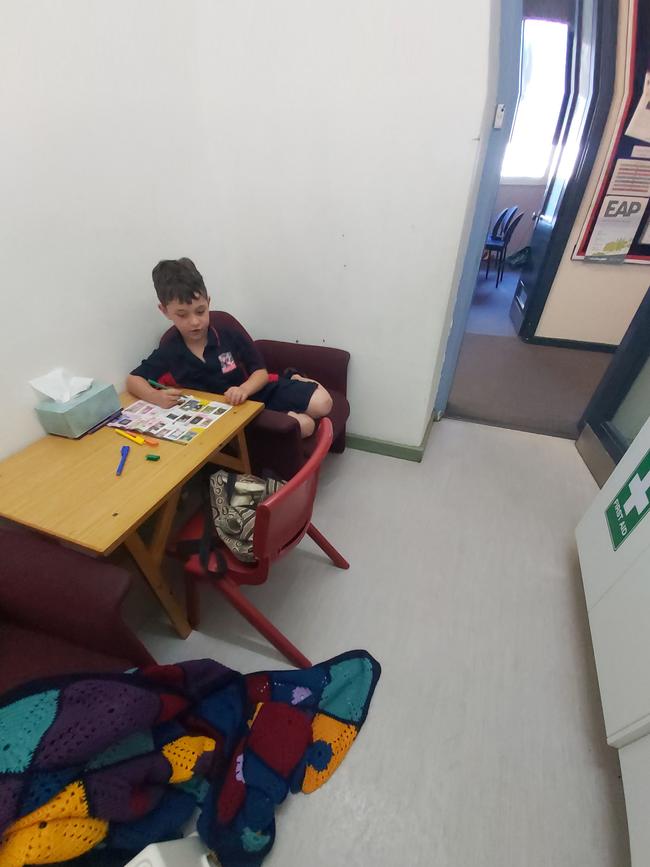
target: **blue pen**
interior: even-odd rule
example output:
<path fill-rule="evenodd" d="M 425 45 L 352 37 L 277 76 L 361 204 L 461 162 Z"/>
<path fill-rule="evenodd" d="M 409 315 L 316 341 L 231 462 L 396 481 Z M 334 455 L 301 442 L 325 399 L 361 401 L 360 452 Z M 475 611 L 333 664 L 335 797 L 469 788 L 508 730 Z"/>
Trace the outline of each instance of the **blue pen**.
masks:
<path fill-rule="evenodd" d="M 121 458 L 116 471 L 116 477 L 121 475 L 128 456 L 130 451 L 130 446 L 126 445 L 121 447 Z"/>

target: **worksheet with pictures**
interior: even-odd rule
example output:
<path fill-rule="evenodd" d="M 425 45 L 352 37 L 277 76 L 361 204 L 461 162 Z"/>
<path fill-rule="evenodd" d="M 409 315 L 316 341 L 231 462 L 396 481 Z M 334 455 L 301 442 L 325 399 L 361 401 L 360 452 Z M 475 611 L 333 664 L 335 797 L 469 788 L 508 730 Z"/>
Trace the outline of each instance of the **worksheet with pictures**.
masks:
<path fill-rule="evenodd" d="M 176 406 L 169 409 L 164 409 L 146 401 L 139 400 L 124 409 L 121 416 L 109 424 L 109 426 L 150 435 L 156 438 L 187 444 L 209 427 L 231 409 L 230 405 L 214 401 L 208 402 L 189 395 L 183 395 Z"/>

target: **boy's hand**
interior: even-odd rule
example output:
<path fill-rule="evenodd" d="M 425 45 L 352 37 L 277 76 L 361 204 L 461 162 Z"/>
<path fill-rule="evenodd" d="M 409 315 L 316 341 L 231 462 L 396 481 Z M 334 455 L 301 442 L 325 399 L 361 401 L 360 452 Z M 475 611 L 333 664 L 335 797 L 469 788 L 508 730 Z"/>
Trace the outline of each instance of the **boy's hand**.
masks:
<path fill-rule="evenodd" d="M 234 387 L 229 388 L 224 395 L 226 401 L 233 406 L 237 406 L 245 402 L 248 398 L 248 397 L 245 391 L 242 387 Z"/>
<path fill-rule="evenodd" d="M 167 389 L 165 390 L 158 390 L 151 397 L 149 401 L 165 409 L 169 409 L 175 406 L 183 393 L 177 389 Z"/>

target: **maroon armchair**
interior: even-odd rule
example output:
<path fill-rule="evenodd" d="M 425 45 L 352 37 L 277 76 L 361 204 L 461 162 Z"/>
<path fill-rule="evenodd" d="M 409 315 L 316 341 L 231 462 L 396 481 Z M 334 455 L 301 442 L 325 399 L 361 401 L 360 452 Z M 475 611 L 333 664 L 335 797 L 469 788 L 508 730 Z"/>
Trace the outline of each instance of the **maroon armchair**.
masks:
<path fill-rule="evenodd" d="M 287 367 L 293 367 L 306 376 L 320 382 L 332 395 L 333 407 L 329 417 L 332 423 L 334 437 L 331 451 L 341 453 L 345 448 L 345 427 L 350 411 L 347 395 L 347 370 L 350 356 L 347 351 L 326 347 L 269 340 L 253 341 L 262 356 L 269 372 L 281 374 Z M 246 429 L 247 439 L 253 472 L 259 474 L 269 469 L 282 479 L 289 479 L 301 468 L 315 448 L 316 434 L 302 440 L 297 421 L 285 413 L 265 409 Z M 224 311 L 211 311 L 210 316 L 211 325 L 217 329 L 226 328 L 240 332 L 252 339 L 237 319 Z M 161 343 L 172 334 L 171 328 L 161 337 Z"/>
<path fill-rule="evenodd" d="M 123 621 L 119 609 L 132 581 L 128 573 L 104 561 L 96 560 L 30 533 L 0 530 L 0 694 L 36 678 L 86 672 L 123 671 L 131 667 L 154 664 L 154 659 Z"/>

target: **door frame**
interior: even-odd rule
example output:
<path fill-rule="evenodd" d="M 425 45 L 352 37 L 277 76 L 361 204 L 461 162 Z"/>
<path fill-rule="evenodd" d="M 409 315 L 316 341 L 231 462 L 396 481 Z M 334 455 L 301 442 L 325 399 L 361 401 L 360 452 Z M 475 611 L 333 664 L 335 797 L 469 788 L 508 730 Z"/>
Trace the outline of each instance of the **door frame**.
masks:
<path fill-rule="evenodd" d="M 501 0 L 498 69 L 495 105 L 502 104 L 507 106 L 502 129 L 490 128 L 473 216 L 457 291 L 440 377 L 434 402 L 434 417 L 439 418 L 445 411 L 454 378 L 484 248 L 485 239 L 491 225 L 492 213 L 500 182 L 501 167 L 514 119 L 517 104 L 520 80 L 521 44 L 521 32 L 523 17 L 523 0 Z M 518 50 L 513 51 L 513 45 L 517 46 Z"/>
<path fill-rule="evenodd" d="M 453 382 L 475 288 L 485 242 L 500 181 L 501 167 L 514 118 L 519 92 L 521 50 L 513 52 L 513 44 L 521 46 L 521 30 L 523 18 L 522 0 L 501 0 L 501 25 L 499 45 L 499 67 L 496 102 L 505 104 L 507 121 L 501 129 L 490 132 L 470 233 L 459 283 L 439 381 L 434 402 L 434 417 L 439 418 L 444 414 Z M 545 270 L 545 291 L 539 293 L 540 305 L 538 322 L 583 198 L 611 106 L 616 64 L 616 43 L 618 28 L 618 0 L 597 0 L 596 13 L 599 38 L 596 53 L 597 80 L 595 85 L 594 108 L 585 154 L 567 190 L 561 211 L 562 222 L 556 223 L 558 244 L 552 245 L 561 248 L 553 269 Z M 566 345 L 566 341 L 525 338 L 531 342 Z"/>
<path fill-rule="evenodd" d="M 618 434 L 611 421 L 634 381 L 648 360 L 650 353 L 650 293 L 649 289 L 631 322 L 610 364 L 578 424 L 580 434 L 577 445 L 579 451 L 598 482 L 602 484 L 613 468 L 627 451 L 628 445 Z"/>

